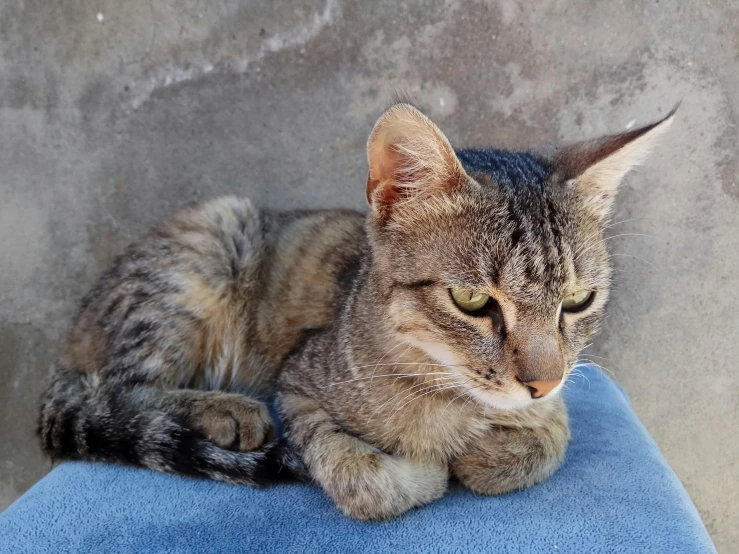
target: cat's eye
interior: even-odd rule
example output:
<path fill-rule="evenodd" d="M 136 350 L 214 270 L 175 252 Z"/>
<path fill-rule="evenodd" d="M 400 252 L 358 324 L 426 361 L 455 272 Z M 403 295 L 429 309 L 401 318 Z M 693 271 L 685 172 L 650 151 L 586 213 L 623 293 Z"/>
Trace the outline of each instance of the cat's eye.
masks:
<path fill-rule="evenodd" d="M 562 301 L 562 310 L 568 312 L 576 312 L 581 311 L 588 307 L 595 294 L 593 291 L 581 290 L 567 295 Z"/>
<path fill-rule="evenodd" d="M 474 312 L 480 310 L 485 307 L 490 299 L 490 296 L 472 289 L 463 287 L 453 286 L 450 291 L 452 298 L 459 308 L 466 312 Z"/>

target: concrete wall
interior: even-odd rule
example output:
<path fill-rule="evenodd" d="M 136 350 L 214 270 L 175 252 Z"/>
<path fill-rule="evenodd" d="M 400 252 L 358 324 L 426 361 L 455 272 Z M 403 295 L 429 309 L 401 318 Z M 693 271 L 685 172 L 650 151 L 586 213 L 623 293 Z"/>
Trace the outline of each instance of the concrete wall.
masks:
<path fill-rule="evenodd" d="M 250 196 L 260 205 L 275 207 L 364 206 L 365 143 L 370 127 L 395 89 L 406 90 L 458 146 L 524 147 L 618 131 L 662 116 L 681 98 L 683 102 L 674 127 L 644 168 L 632 175 L 622 188 L 613 234 L 636 233 L 654 235 L 613 237 L 619 281 L 605 328 L 592 351 L 630 393 L 636 409 L 693 497 L 720 551 L 738 543 L 739 375 L 736 368 L 739 301 L 737 110 L 739 106 L 739 5 L 724 2 L 640 1 L 461 1 L 395 2 L 320 0 L 308 1 L 103 0 L 25 1 L 0 0 L 0 475 L 0 509 L 8 504 L 49 470 L 32 436 L 36 402 L 45 368 L 52 360 L 79 298 L 125 244 L 183 203 L 231 192 Z"/>

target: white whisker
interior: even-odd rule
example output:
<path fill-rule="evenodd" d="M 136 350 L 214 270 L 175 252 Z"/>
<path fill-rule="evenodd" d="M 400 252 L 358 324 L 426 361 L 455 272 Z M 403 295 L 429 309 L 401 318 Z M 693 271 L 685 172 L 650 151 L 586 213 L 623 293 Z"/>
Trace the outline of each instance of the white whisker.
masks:
<path fill-rule="evenodd" d="M 383 377 L 394 377 L 398 378 L 419 377 L 430 375 L 456 375 L 452 372 L 425 372 L 423 373 L 397 373 L 374 375 L 356 378 L 344 381 L 335 382 L 325 386 L 324 388 L 357 381 L 370 380 Z M 387 364 L 390 365 L 397 365 L 395 364 Z"/>
<path fill-rule="evenodd" d="M 465 389 L 458 395 L 452 398 L 445 406 L 442 411 L 442 415 L 450 405 L 456 400 L 466 394 L 467 394 L 467 390 Z"/>
<path fill-rule="evenodd" d="M 652 267 L 652 268 L 660 273 L 661 273 L 661 269 L 652 263 L 638 256 L 628 254 L 614 253 L 616 254 L 611 254 L 611 256 L 616 257 L 624 257 L 633 258 L 641 261 Z"/>
<path fill-rule="evenodd" d="M 352 371 L 356 369 L 360 369 L 377 366 L 381 367 L 392 366 L 419 365 L 423 366 L 440 367 L 461 367 L 454 364 L 429 363 L 425 362 L 388 362 L 386 363 L 379 364 L 374 364 L 374 363 L 350 367 L 348 370 Z"/>
<path fill-rule="evenodd" d="M 604 243 L 610 240 L 621 237 L 644 237 L 648 238 L 657 239 L 656 236 L 643 233 L 622 233 L 620 234 L 614 235 L 601 239 Z M 585 253 L 595 247 L 600 243 L 595 236 L 593 240 L 588 242 L 588 240 L 582 245 L 586 248 L 580 248 L 576 253 L 575 260 L 577 260 Z"/>
<path fill-rule="evenodd" d="M 464 410 L 465 407 L 471 400 L 472 402 L 473 398 L 470 394 L 468 397 L 468 398 L 463 405 L 462 404 L 461 410 Z M 467 392 L 466 390 L 465 392 Z"/>
<path fill-rule="evenodd" d="M 382 363 L 386 356 L 392 352 L 400 345 L 405 344 L 402 342 L 400 342 L 394 346 L 384 354 L 383 355 L 374 367 L 372 375 L 374 376 L 377 370 L 378 366 Z M 412 347 L 411 345 L 408 345 L 408 348 L 401 354 L 400 358 L 406 354 Z"/>
<path fill-rule="evenodd" d="M 640 221 L 655 221 L 672 225 L 678 225 L 678 222 L 672 221 L 657 218 L 645 217 L 641 217 L 639 218 L 633 218 L 622 220 L 615 222 L 603 227 L 604 230 L 614 227 L 614 226 L 626 223 Z"/>
<path fill-rule="evenodd" d="M 448 386 L 441 385 L 442 388 L 438 388 L 437 390 L 431 390 L 413 398 L 404 404 L 395 409 L 392 413 L 391 416 L 398 412 L 404 408 L 412 402 L 417 400 L 429 394 L 434 393 L 438 393 L 444 391 L 460 387 L 463 385 L 458 384 L 446 385 Z"/>
<path fill-rule="evenodd" d="M 614 235 L 604 238 L 604 242 L 615 238 L 621 237 L 634 236 L 645 237 L 654 239 L 658 239 L 658 237 L 657 236 L 644 233 L 623 233 L 615 235 Z"/>
<path fill-rule="evenodd" d="M 591 384 L 589 379 L 585 374 L 578 370 L 574 368 L 571 372 L 571 376 L 578 376 L 580 377 L 588 383 L 588 390 L 590 390 Z"/>
<path fill-rule="evenodd" d="M 594 361 L 586 359 L 580 359 L 582 360 L 577 360 L 589 365 L 591 365 L 601 370 L 602 371 L 610 373 L 613 377 L 615 380 L 616 378 L 616 374 L 610 369 L 603 366 L 599 364 Z"/>
<path fill-rule="evenodd" d="M 374 410 L 367 419 L 367 423 L 385 406 L 393 400 L 402 394 L 424 386 L 424 385 L 428 387 L 431 382 L 447 379 L 449 381 L 450 377 L 438 377 L 429 381 L 425 381 L 417 384 L 405 389 L 403 389 L 395 394 L 389 398 Z M 440 385 L 443 383 L 439 383 L 430 385 L 431 387 Z M 410 394 L 414 394 L 422 391 L 415 391 Z M 408 397 L 404 396 L 401 401 Z M 421 390 L 427 390 L 425 388 Z"/>

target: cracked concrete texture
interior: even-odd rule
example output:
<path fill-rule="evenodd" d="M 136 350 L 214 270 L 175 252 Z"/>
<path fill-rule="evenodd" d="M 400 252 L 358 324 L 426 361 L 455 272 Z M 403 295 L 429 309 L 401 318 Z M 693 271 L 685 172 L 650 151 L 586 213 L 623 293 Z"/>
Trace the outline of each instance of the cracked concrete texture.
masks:
<path fill-rule="evenodd" d="M 676 124 L 645 166 L 623 184 L 612 234 L 618 280 L 609 318 L 592 352 L 628 391 L 638 413 L 692 496 L 720 552 L 738 543 L 739 377 L 736 372 L 739 300 L 739 176 L 737 114 L 739 106 L 739 7 L 726 2 L 694 3 L 625 0 L 601 2 L 555 0 L 526 4 L 513 0 L 485 1 L 371 2 L 328 0 L 291 2 L 223 0 L 13 2 L 0 0 L 0 359 L 0 510 L 49 470 L 32 436 L 36 403 L 45 369 L 53 358 L 80 297 L 123 246 L 183 203 L 229 193 L 249 195 L 259 205 L 274 207 L 364 207 L 365 140 L 374 121 L 394 91 L 406 91 L 448 134 L 454 145 L 520 148 L 614 132 L 658 118 L 682 98 Z M 620 236 L 630 232 L 657 237 Z"/>

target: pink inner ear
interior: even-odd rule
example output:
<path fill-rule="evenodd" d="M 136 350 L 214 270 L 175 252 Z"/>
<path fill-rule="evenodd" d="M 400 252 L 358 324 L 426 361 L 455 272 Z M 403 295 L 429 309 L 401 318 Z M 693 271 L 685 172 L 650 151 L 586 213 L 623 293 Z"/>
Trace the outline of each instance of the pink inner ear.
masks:
<path fill-rule="evenodd" d="M 375 201 L 384 202 L 386 195 L 391 191 L 386 189 L 394 189 L 393 184 L 399 163 L 399 156 L 397 152 L 393 152 L 392 147 L 382 146 L 382 151 L 370 160 L 375 162 L 370 168 L 370 172 L 368 178 L 366 194 L 368 202 L 371 204 Z M 378 187 L 382 187 L 377 199 L 374 194 Z"/>
<path fill-rule="evenodd" d="M 389 205 L 400 200 L 401 196 L 396 186 L 391 183 L 380 181 L 379 179 L 372 179 L 371 174 L 368 178 L 367 186 L 366 190 L 367 200 L 370 205 L 378 203 L 382 205 Z"/>
<path fill-rule="evenodd" d="M 388 109 L 378 121 L 368 141 L 368 159 L 370 167 L 366 192 L 368 200 L 378 212 L 387 215 L 390 208 L 399 201 L 445 191 L 458 185 L 464 172 L 447 140 L 436 126 L 415 108 L 409 105 L 397 104 Z"/>
<path fill-rule="evenodd" d="M 409 161 L 405 155 L 396 148 L 395 144 L 383 145 L 382 152 L 378 157 L 376 166 L 371 170 L 367 185 L 367 199 L 371 204 L 374 196 L 375 201 L 385 204 L 393 204 L 403 197 L 400 185 L 404 183 L 412 183 L 418 176 L 408 171 Z M 379 186 L 380 190 L 375 194 Z"/>
<path fill-rule="evenodd" d="M 403 156 L 398 150 L 395 144 L 384 145 L 382 157 L 380 161 L 381 169 L 380 179 L 390 179 L 394 181 L 396 180 L 403 164 Z"/>
<path fill-rule="evenodd" d="M 394 184 L 409 184 L 420 181 L 423 176 L 423 170 L 419 168 L 414 170 L 411 161 L 406 154 L 401 151 L 393 144 L 387 148 L 387 154 L 388 174 Z"/>

